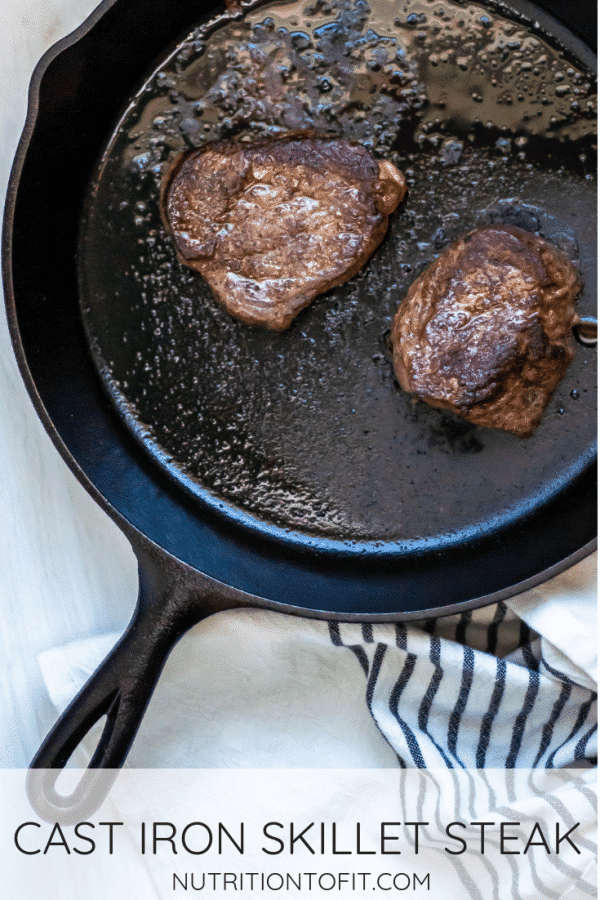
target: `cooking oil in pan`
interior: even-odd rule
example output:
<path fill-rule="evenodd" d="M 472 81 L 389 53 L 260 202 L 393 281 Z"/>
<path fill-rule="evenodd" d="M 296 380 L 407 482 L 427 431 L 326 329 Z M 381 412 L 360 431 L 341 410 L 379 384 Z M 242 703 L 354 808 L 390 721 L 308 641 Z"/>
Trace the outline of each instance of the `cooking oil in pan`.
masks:
<path fill-rule="evenodd" d="M 410 283 L 451 240 L 484 222 L 505 221 L 539 232 L 565 250 L 579 264 L 585 284 L 579 311 L 592 314 L 595 308 L 595 84 L 583 46 L 578 58 L 524 19 L 508 18 L 489 5 L 381 0 L 310 1 L 298 3 L 261 5 L 211 27 L 198 27 L 164 60 L 135 94 L 108 143 L 93 184 L 82 234 L 81 281 L 85 323 L 106 384 L 133 431 L 186 488 L 214 505 L 228 504 L 266 523 L 324 538 L 396 541 L 440 538 L 483 523 L 492 528 L 559 488 L 589 457 L 595 434 L 591 349 L 581 347 L 534 437 L 527 441 L 473 426 L 409 398 L 394 383 L 386 340 L 391 320 Z M 355 140 L 404 170 L 410 191 L 381 248 L 356 278 L 316 300 L 282 335 L 237 323 L 217 305 L 203 281 L 180 264 L 159 220 L 158 193 L 164 171 L 177 153 L 215 139 L 262 137 L 308 127 Z M 577 456 L 569 430 L 577 425 Z"/>

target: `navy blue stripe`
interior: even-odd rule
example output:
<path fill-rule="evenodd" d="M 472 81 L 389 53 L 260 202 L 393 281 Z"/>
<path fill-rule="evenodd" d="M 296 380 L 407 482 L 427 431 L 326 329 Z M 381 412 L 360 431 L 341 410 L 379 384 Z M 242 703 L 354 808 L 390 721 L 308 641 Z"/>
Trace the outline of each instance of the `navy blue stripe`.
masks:
<path fill-rule="evenodd" d="M 396 640 L 396 645 L 402 650 L 407 651 L 407 634 L 406 627 L 403 623 L 398 623 L 395 630 Z"/>
<path fill-rule="evenodd" d="M 531 638 L 532 632 L 528 625 L 527 626 L 526 621 L 520 620 L 520 624 L 519 639 L 518 647 L 520 648 L 527 644 L 531 643 Z"/>
<path fill-rule="evenodd" d="M 590 738 L 594 735 L 597 730 L 597 723 L 595 723 L 589 731 L 583 736 L 575 747 L 574 756 L 575 760 L 581 760 L 586 759 L 585 751 Z"/>
<path fill-rule="evenodd" d="M 538 671 L 540 666 L 540 661 L 533 652 L 531 642 L 521 646 L 521 650 L 523 655 L 524 660 L 528 669 Z M 537 636 L 534 632 L 530 631 L 530 635 L 534 635 L 534 640 L 537 640 Z"/>
<path fill-rule="evenodd" d="M 507 769 L 514 768 L 521 745 L 528 716 L 532 709 L 539 690 L 540 682 L 540 678 L 539 673 L 535 670 L 529 669 L 529 682 L 524 701 L 523 706 L 516 718 L 511 740 L 509 753 L 505 764 Z M 523 648 L 524 655 L 528 655 L 526 651 L 527 648 Z"/>
<path fill-rule="evenodd" d="M 418 768 L 425 768 L 425 762 L 414 734 L 408 725 L 399 715 L 399 704 L 400 698 L 414 670 L 417 661 L 413 654 L 408 654 L 399 676 L 392 689 L 389 700 L 389 709 L 398 723 L 405 739 L 414 764 Z M 401 624 L 396 624 L 396 645 L 407 653 L 407 638 L 406 627 Z"/>
<path fill-rule="evenodd" d="M 329 635 L 332 642 L 335 646 L 347 646 L 356 656 L 365 676 L 368 676 L 369 668 L 369 663 L 367 655 L 364 650 L 360 645 L 345 645 L 341 638 L 339 622 L 335 621 L 331 621 L 328 623 L 329 631 Z"/>
<path fill-rule="evenodd" d="M 362 669 L 365 676 L 367 677 L 369 673 L 369 662 L 368 657 L 364 649 L 359 645 L 348 645 L 348 647 L 355 655 Z"/>
<path fill-rule="evenodd" d="M 389 707 L 403 733 L 410 753 L 414 763 L 417 768 L 426 768 L 425 762 L 423 757 L 417 740 L 413 732 L 406 722 L 399 716 L 399 699 L 414 670 L 416 663 L 416 658 L 409 654 L 406 659 L 403 667 L 390 695 Z"/>
<path fill-rule="evenodd" d="M 429 619 L 424 622 L 422 626 L 423 631 L 432 636 L 435 632 L 437 624 L 437 618 L 432 618 L 434 619 Z"/>
<path fill-rule="evenodd" d="M 443 672 L 440 662 L 440 639 L 436 637 L 432 637 L 430 647 L 430 659 L 434 666 L 434 672 L 429 683 L 418 712 L 418 722 L 420 730 L 426 734 L 439 752 L 443 758 L 448 768 L 454 768 L 453 764 L 442 748 L 437 742 L 427 728 L 428 720 L 433 700 L 438 690 L 443 676 Z"/>
<path fill-rule="evenodd" d="M 375 686 L 386 650 L 386 646 L 382 643 L 378 643 L 376 648 L 370 673 L 367 685 L 366 695 L 367 705 L 372 714 L 372 703 Z"/>
<path fill-rule="evenodd" d="M 464 763 L 460 759 L 456 751 L 459 731 L 461 719 L 467 703 L 473 679 L 474 665 L 474 653 L 472 648 L 465 646 L 463 649 L 463 665 L 459 695 L 449 720 L 448 735 L 448 747 L 450 751 L 458 761 L 460 765 L 464 767 Z"/>
<path fill-rule="evenodd" d="M 591 708 L 595 701 L 595 694 L 582 704 L 581 704 L 576 721 L 571 731 L 568 736 L 552 753 L 549 757 L 546 763 L 546 768 L 554 768 L 554 760 L 557 754 L 562 749 L 570 742 L 582 727 L 588 715 Z"/>
<path fill-rule="evenodd" d="M 485 759 L 491 736 L 491 730 L 493 722 L 498 712 L 505 688 L 506 672 L 506 664 L 504 660 L 498 658 L 497 665 L 496 679 L 488 708 L 482 720 L 478 745 L 476 751 L 476 767 L 483 768 L 485 764 Z"/>
<path fill-rule="evenodd" d="M 389 743 L 388 739 L 382 732 L 376 717 L 373 713 L 373 701 L 374 693 L 378 677 L 387 648 L 385 644 L 378 643 L 375 651 L 366 689 L 366 699 L 368 708 L 374 721 L 384 740 Z M 390 744 L 395 753 L 396 757 L 401 768 L 406 768 L 406 764 L 392 745 Z"/>
<path fill-rule="evenodd" d="M 456 628 L 455 641 L 464 645 L 467 628 L 471 621 L 472 617 L 472 611 L 468 610 L 462 614 Z"/>
<path fill-rule="evenodd" d="M 335 621 L 329 621 L 328 626 L 329 634 L 331 642 L 336 646 L 344 646 L 341 638 L 339 622 Z"/>
<path fill-rule="evenodd" d="M 498 641 L 498 634 L 499 626 L 506 616 L 508 608 L 504 602 L 501 602 L 497 604 L 492 623 L 488 626 L 486 652 L 490 654 L 495 654 L 496 652 Z"/>
<path fill-rule="evenodd" d="M 363 640 L 367 643 L 373 643 L 374 640 L 373 635 L 373 627 L 371 623 L 364 623 L 362 626 L 362 630 Z"/>
<path fill-rule="evenodd" d="M 567 683 L 571 685 L 578 684 L 566 675 L 558 670 L 554 668 L 547 662 L 542 653 L 540 659 L 541 662 L 548 672 L 563 683 Z"/>
<path fill-rule="evenodd" d="M 550 745 L 555 725 L 561 714 L 572 693 L 572 688 L 571 684 L 567 682 L 563 682 L 561 686 L 561 691 L 559 696 L 554 704 L 549 718 L 543 727 L 542 736 L 539 749 L 533 764 L 533 768 L 537 767 L 542 757 Z"/>

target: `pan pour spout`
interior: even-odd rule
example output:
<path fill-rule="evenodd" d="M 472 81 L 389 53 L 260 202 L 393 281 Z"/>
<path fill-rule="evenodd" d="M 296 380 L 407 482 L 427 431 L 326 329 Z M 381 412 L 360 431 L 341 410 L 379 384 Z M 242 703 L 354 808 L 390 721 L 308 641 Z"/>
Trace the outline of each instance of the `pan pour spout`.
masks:
<path fill-rule="evenodd" d="M 404 176 L 390 161 L 377 162 L 359 144 L 322 137 L 310 132 L 300 132 L 254 143 L 216 142 L 180 157 L 166 175 L 160 204 L 163 222 L 174 238 L 180 260 L 205 278 L 218 301 L 238 320 L 278 331 L 286 329 L 299 312 L 318 295 L 348 280 L 361 269 L 385 237 L 389 218 L 406 194 Z"/>

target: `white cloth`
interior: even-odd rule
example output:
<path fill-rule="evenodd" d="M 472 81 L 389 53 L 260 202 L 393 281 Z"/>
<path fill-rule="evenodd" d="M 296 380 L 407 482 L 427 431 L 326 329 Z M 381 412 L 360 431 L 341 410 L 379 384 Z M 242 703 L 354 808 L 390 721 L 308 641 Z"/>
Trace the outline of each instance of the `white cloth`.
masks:
<path fill-rule="evenodd" d="M 595 558 L 590 558 L 557 578 L 509 602 L 457 616 L 406 625 L 363 625 L 303 620 L 260 610 L 240 610 L 219 614 L 194 627 L 179 643 L 164 671 L 126 765 L 131 768 L 183 767 L 181 780 L 169 772 L 163 795 L 131 787 L 127 780 L 113 799 L 119 816 L 134 832 L 139 819 L 165 818 L 165 802 L 172 822 L 183 816 L 191 792 L 205 795 L 209 810 L 224 800 L 202 769 L 227 768 L 246 772 L 245 785 L 254 783 L 246 768 L 269 768 L 274 785 L 276 768 L 297 769 L 286 776 L 288 785 L 297 783 L 296 812 L 342 820 L 358 807 L 349 784 L 376 792 L 358 803 L 364 814 L 382 787 L 374 770 L 396 770 L 388 779 L 405 778 L 398 796 L 419 796 L 416 819 L 434 824 L 424 832 L 421 865 L 432 859 L 444 879 L 444 897 L 454 900 L 497 897 L 501 900 L 547 897 L 582 900 L 595 894 L 595 774 L 592 768 L 596 753 L 595 644 Z M 518 821 L 526 834 L 528 822 L 547 821 L 556 814 L 565 830 L 577 822 L 584 855 L 569 860 L 529 856 L 502 874 L 510 859 L 483 860 L 478 854 L 440 860 L 436 821 Z M 38 658 L 51 697 L 58 710 L 63 708 L 117 639 L 116 633 L 48 650 Z M 160 897 L 170 895 L 165 887 L 169 864 L 142 860 Z M 530 775 L 532 768 L 544 779 L 556 773 L 550 789 L 540 790 Z M 261 793 L 254 801 L 253 810 L 270 809 Z M 323 769 L 334 769 L 331 780 L 323 780 Z M 364 767 L 365 775 L 339 772 Z M 398 800 L 395 815 L 401 817 L 404 800 Z M 97 733 L 85 744 L 88 757 Z M 299 799 L 303 791 L 310 794 L 310 802 Z"/>

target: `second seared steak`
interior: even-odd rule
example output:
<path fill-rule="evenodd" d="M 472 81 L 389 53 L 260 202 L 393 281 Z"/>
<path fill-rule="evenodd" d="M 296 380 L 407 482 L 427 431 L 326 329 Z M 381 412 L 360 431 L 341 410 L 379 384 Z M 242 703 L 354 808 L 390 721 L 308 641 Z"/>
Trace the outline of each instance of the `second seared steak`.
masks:
<path fill-rule="evenodd" d="M 574 355 L 573 327 L 579 320 L 573 305 L 581 286 L 577 272 L 567 257 L 540 237 L 512 226 L 492 226 L 475 230 L 451 244 L 411 286 L 393 321 L 392 336 L 395 371 L 401 386 L 436 407 L 450 409 L 474 423 L 504 429 L 524 438 L 531 435 L 539 422 L 550 397 Z"/>
<path fill-rule="evenodd" d="M 310 133 L 297 133 L 257 142 L 215 142 L 179 157 L 166 176 L 160 205 L 164 223 L 173 236 L 180 259 L 206 279 L 218 301 L 239 321 L 284 331 L 298 313 L 318 295 L 356 275 L 385 237 L 389 216 L 405 196 L 404 176 L 390 162 L 376 162 L 362 146 L 340 139 L 330 139 Z"/>

